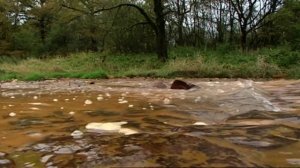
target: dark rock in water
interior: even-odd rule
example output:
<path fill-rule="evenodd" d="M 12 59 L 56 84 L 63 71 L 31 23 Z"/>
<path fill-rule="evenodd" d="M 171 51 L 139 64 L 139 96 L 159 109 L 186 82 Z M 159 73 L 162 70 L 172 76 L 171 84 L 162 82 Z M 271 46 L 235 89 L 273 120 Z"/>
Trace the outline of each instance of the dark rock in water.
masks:
<path fill-rule="evenodd" d="M 188 90 L 196 86 L 196 85 L 184 82 L 185 81 L 178 80 L 176 80 L 172 83 L 171 88 L 172 89 L 179 89 Z"/>
<path fill-rule="evenodd" d="M 92 81 L 88 83 L 91 85 L 96 84 L 94 83 L 96 82 Z"/>

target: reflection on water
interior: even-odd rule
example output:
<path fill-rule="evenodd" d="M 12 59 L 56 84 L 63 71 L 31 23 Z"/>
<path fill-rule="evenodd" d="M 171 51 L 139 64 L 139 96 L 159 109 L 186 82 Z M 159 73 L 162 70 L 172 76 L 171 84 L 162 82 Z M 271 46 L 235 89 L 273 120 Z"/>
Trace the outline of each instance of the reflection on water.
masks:
<path fill-rule="evenodd" d="M 235 81 L 204 81 L 193 79 L 188 81 L 200 87 L 192 90 L 175 90 L 155 88 L 157 82 L 170 86 L 171 80 L 135 79 L 118 79 L 114 80 L 100 80 L 91 85 L 89 81 L 75 80 L 46 81 L 29 83 L 23 82 L 13 82 L 1 84 L 0 107 L 0 167 L 108 167 L 115 166 L 146 167 L 182 167 L 233 166 L 237 167 L 254 166 L 300 166 L 300 88 L 300 81 L 289 81 L 285 80 L 275 81 L 255 82 L 247 80 Z"/>

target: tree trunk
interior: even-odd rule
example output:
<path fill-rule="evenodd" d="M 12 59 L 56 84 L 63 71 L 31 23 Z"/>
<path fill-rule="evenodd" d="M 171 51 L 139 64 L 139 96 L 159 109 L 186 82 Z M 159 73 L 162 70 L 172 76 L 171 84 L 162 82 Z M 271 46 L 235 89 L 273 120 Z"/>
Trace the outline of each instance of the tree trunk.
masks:
<path fill-rule="evenodd" d="M 177 45 L 182 46 L 184 45 L 183 32 L 183 23 L 184 19 L 181 15 L 179 20 L 178 27 L 178 34 Z"/>
<path fill-rule="evenodd" d="M 234 36 L 233 38 L 234 34 L 234 17 L 232 13 L 230 11 L 230 27 L 229 42 L 231 44 L 233 44 L 233 42 Z"/>
<path fill-rule="evenodd" d="M 246 51 L 247 49 L 247 31 L 245 29 L 241 29 L 241 46 L 243 51 Z"/>
<path fill-rule="evenodd" d="M 43 45 L 45 45 L 46 35 L 46 30 L 45 19 L 43 18 L 39 20 L 39 25 L 40 33 L 40 37 Z"/>
<path fill-rule="evenodd" d="M 90 29 L 90 34 L 91 32 L 90 37 L 91 43 L 89 47 L 90 51 L 95 52 L 99 51 L 98 50 L 98 43 L 96 37 L 95 39 L 96 34 L 95 36 L 96 32 L 96 28 L 93 24 L 92 27 Z"/>
<path fill-rule="evenodd" d="M 162 0 L 154 0 L 154 10 L 156 18 L 155 23 L 156 21 L 156 44 L 158 57 L 161 61 L 166 62 L 168 58 L 168 46 L 166 38 L 166 33 L 165 24 L 166 26 L 163 10 L 163 5 Z"/>

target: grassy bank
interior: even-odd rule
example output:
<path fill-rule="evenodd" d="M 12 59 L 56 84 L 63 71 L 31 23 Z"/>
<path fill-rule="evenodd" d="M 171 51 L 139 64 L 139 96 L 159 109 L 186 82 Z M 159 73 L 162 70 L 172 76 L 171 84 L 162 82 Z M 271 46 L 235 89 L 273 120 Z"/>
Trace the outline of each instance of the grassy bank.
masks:
<path fill-rule="evenodd" d="M 0 58 L 0 80 L 9 80 L 13 79 L 28 80 L 39 80 L 55 78 L 83 78 L 87 79 L 115 77 L 163 77 L 167 78 L 182 77 L 213 78 L 277 78 L 281 77 L 286 78 L 300 78 L 300 56 L 299 52 L 294 52 L 284 48 L 276 49 L 266 49 L 245 53 L 238 51 L 227 50 L 226 48 L 212 51 L 205 51 L 192 48 L 178 48 L 170 51 L 170 60 L 166 63 L 159 62 L 154 54 L 119 54 L 97 53 L 78 53 L 63 57 L 57 56 L 53 58 L 45 59 L 28 58 L 21 60 L 13 58 L 3 57 Z"/>

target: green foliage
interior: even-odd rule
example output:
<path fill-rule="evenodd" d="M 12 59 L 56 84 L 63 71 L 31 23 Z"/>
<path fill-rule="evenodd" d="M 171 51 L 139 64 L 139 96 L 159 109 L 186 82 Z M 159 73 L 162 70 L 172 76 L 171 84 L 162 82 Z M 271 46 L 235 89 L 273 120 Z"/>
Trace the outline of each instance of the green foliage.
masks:
<path fill-rule="evenodd" d="M 300 52 L 294 51 L 284 50 L 280 50 L 274 53 L 270 54 L 270 58 L 279 66 L 281 67 L 288 68 L 294 66 L 300 66 Z"/>
<path fill-rule="evenodd" d="M 264 27 L 263 27 L 262 31 L 260 35 L 261 36 L 266 39 L 269 39 L 270 43 L 275 46 L 279 44 L 281 45 L 286 43 L 294 50 L 299 50 L 300 48 L 300 16 L 299 18 L 300 12 L 300 1 L 298 0 L 285 0 L 282 8 L 275 14 L 270 17 L 271 22 Z M 262 37 L 261 40 L 263 40 Z"/>
<path fill-rule="evenodd" d="M 80 78 L 89 79 L 101 79 L 108 78 L 107 74 L 103 71 L 102 70 L 98 70 L 98 71 L 87 73 L 82 75 Z"/>
<path fill-rule="evenodd" d="M 207 50 L 205 51 L 194 48 L 177 48 L 172 51 L 175 56 L 166 63 L 162 63 L 152 54 L 121 54 L 99 53 L 80 53 L 71 55 L 67 57 L 58 57 L 51 59 L 29 59 L 17 62 L 4 63 L 0 63 L 1 71 L 1 80 L 5 80 L 17 78 L 24 80 L 39 80 L 57 78 L 74 78 L 95 79 L 113 77 L 160 77 L 171 78 L 178 77 L 225 78 L 273 78 L 278 77 L 299 78 L 299 70 L 300 65 L 299 60 L 299 52 L 283 47 L 275 49 L 266 49 L 244 53 L 237 50 L 224 54 L 218 50 Z M 190 53 L 190 55 L 181 55 L 180 53 Z"/>
<path fill-rule="evenodd" d="M 30 28 L 23 28 L 25 29 L 21 29 L 19 32 L 15 32 L 13 35 L 13 37 L 14 49 L 17 50 L 25 51 L 31 54 L 31 56 L 38 56 L 38 55 L 43 53 L 44 50 L 42 45 L 38 37 L 37 31 L 36 33 L 35 30 Z"/>
<path fill-rule="evenodd" d="M 37 81 L 46 79 L 45 75 L 40 73 L 30 73 L 32 74 L 25 75 L 22 79 L 26 81 Z"/>
<path fill-rule="evenodd" d="M 18 75 L 16 73 L 12 72 L 10 72 L 0 69 L 0 80 L 5 80 L 3 81 L 8 80 L 10 80 L 18 78 Z"/>
<path fill-rule="evenodd" d="M 289 78 L 296 79 L 300 79 L 300 66 L 298 65 L 296 66 L 290 67 L 290 68 L 286 70 L 287 76 Z"/>

